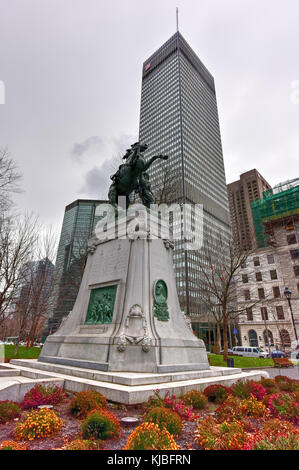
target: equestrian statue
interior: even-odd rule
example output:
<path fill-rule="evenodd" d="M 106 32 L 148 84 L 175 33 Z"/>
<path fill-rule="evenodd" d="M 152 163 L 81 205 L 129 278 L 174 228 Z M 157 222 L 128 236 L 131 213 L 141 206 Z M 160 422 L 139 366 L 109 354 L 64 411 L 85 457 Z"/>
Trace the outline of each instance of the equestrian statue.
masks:
<path fill-rule="evenodd" d="M 149 208 L 152 203 L 154 203 L 154 198 L 150 187 L 149 176 L 147 172 L 148 169 L 156 159 L 161 159 L 166 160 L 169 156 L 157 155 L 152 157 L 146 161 L 143 154 L 147 149 L 148 145 L 135 142 L 126 152 L 123 158 L 126 162 L 119 166 L 118 170 L 115 174 L 111 176 L 112 183 L 109 189 L 108 196 L 109 202 L 114 208 L 117 214 L 118 206 L 118 196 L 126 196 L 126 209 L 129 207 L 130 201 L 129 195 L 134 191 L 138 193 L 144 205 Z"/>

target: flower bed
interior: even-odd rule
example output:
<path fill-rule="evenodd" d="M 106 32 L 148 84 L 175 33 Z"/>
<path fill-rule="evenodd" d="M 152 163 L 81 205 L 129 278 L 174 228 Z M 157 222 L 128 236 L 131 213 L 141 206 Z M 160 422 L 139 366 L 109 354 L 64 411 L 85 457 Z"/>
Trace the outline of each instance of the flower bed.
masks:
<path fill-rule="evenodd" d="M 150 422 L 144 422 L 133 431 L 129 436 L 126 444 L 123 450 L 153 450 L 151 449 L 160 450 L 178 450 L 179 447 L 170 433 L 169 433 L 165 427 L 161 430 L 157 424 Z"/>
<path fill-rule="evenodd" d="M 25 409 L 36 408 L 41 405 L 46 405 L 48 404 L 55 405 L 61 402 L 65 399 L 66 395 L 61 388 L 55 385 L 49 385 L 37 384 L 25 394 L 22 404 L 22 408 Z"/>
<path fill-rule="evenodd" d="M 70 404 L 70 410 L 73 415 L 79 418 L 85 418 L 90 411 L 95 409 L 102 408 L 106 408 L 107 401 L 105 397 L 99 392 L 86 390 L 87 391 L 82 391 L 77 393 L 72 400 Z"/>
<path fill-rule="evenodd" d="M 163 399 L 158 392 L 148 402 L 141 405 L 124 405 L 107 403 L 105 397 L 89 392 L 72 397 L 66 396 L 64 400 L 54 405 L 54 410 L 49 409 L 26 411 L 19 410 L 20 414 L 0 424 L 0 449 L 48 450 L 53 449 L 78 450 L 100 450 L 143 449 L 171 450 L 175 449 L 252 450 L 298 450 L 298 396 L 296 390 L 298 382 L 284 379 L 265 379 L 250 386 L 250 390 L 261 391 L 259 384 L 266 390 L 266 394 L 261 401 L 261 396 L 252 393 L 244 398 L 234 395 L 234 385 L 221 404 L 205 399 L 206 407 L 194 411 L 195 398 L 202 398 L 201 392 L 189 392 L 181 397 L 173 397 L 168 393 Z M 137 417 L 137 424 L 120 426 L 120 422 L 123 417 Z M 85 404 L 73 415 L 71 403 L 76 402 Z M 285 386 L 294 391 L 284 391 Z M 177 415 L 176 409 L 180 410 L 181 416 Z M 87 421 L 89 425 L 88 430 L 84 425 Z M 221 389 L 219 400 L 223 399 Z M 87 409 L 95 404 L 95 409 Z M 220 389 L 217 384 L 216 393 Z M 241 386 L 236 387 L 240 392 Z"/>
<path fill-rule="evenodd" d="M 154 391 L 154 396 L 150 397 L 146 403 L 145 402 L 145 406 L 149 411 L 153 408 L 161 407 L 165 407 L 170 409 L 174 412 L 178 414 L 183 420 L 191 421 L 196 419 L 196 416 L 193 411 L 193 405 L 191 404 L 188 406 L 184 400 L 184 398 L 179 398 L 167 392 L 164 398 L 160 397 L 159 390 Z"/>
<path fill-rule="evenodd" d="M 26 414 L 24 421 L 18 423 L 15 429 L 14 434 L 16 439 L 20 441 L 25 440 L 31 440 L 43 438 L 47 437 L 57 432 L 62 428 L 63 424 L 63 420 L 58 417 L 56 413 L 52 410 L 47 408 L 42 409 L 37 411 L 37 410 L 32 411 Z"/>
<path fill-rule="evenodd" d="M 255 381 L 246 381 L 244 382 L 240 380 L 238 380 L 231 388 L 234 395 L 238 396 L 240 398 L 248 398 L 252 395 L 258 400 L 262 401 L 265 395 L 266 395 L 267 391 L 263 385 L 262 384 Z"/>
<path fill-rule="evenodd" d="M 186 405 L 192 406 L 194 410 L 198 410 L 202 409 L 206 407 L 208 403 L 208 400 L 206 396 L 202 392 L 194 390 L 192 390 L 188 392 L 183 396 L 183 401 L 184 401 Z"/>
<path fill-rule="evenodd" d="M 21 408 L 18 403 L 12 401 L 6 400 L 4 401 L 0 401 L 0 424 L 2 424 L 14 419 L 18 418 L 21 414 Z"/>
<path fill-rule="evenodd" d="M 87 416 L 81 427 L 82 433 L 84 439 L 99 439 L 104 440 L 113 437 L 118 437 L 121 433 L 120 424 L 118 420 L 114 414 L 104 409 L 95 409 L 90 412 Z"/>
<path fill-rule="evenodd" d="M 204 389 L 204 393 L 210 402 L 215 402 L 213 403 L 219 404 L 223 403 L 226 398 L 233 393 L 231 389 L 222 385 L 214 384 L 209 386 Z"/>
<path fill-rule="evenodd" d="M 157 407 L 149 411 L 144 418 L 144 422 L 152 422 L 158 425 L 160 429 L 166 428 L 169 433 L 173 435 L 178 435 L 181 433 L 183 424 L 180 416 L 175 412 L 169 409 L 162 407 Z"/>
<path fill-rule="evenodd" d="M 272 395 L 269 399 L 268 406 L 269 410 L 272 415 L 282 419 L 296 423 L 298 423 L 299 419 L 299 404 L 296 399 L 296 395 L 293 393 L 284 392 L 280 392 Z"/>
<path fill-rule="evenodd" d="M 241 450 L 245 444 L 247 439 L 247 434 L 244 429 L 244 425 L 239 421 L 234 419 L 231 421 L 225 421 L 221 423 L 217 422 L 218 421 L 211 417 L 202 422 L 195 433 L 195 441 L 205 450 Z"/>
<path fill-rule="evenodd" d="M 27 450 L 27 449 L 25 445 L 14 441 L 2 441 L 2 443 L 0 445 L 0 450 L 10 450 L 8 451 L 15 450 Z"/>

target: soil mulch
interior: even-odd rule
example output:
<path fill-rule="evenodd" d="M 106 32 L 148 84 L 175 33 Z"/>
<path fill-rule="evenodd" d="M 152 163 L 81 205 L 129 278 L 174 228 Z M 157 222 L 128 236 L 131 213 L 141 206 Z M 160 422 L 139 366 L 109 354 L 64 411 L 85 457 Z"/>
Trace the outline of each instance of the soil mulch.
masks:
<path fill-rule="evenodd" d="M 53 407 L 54 411 L 63 419 L 65 423 L 61 431 L 52 436 L 47 438 L 37 439 L 33 441 L 23 441 L 28 450 L 55 450 L 59 449 L 63 450 L 66 444 L 81 437 L 81 421 L 71 415 L 69 407 L 72 396 L 69 394 L 67 398 L 64 402 Z M 131 405 L 127 406 L 108 403 L 107 408 L 120 420 L 124 417 L 134 417 L 138 418 L 137 424 L 131 425 L 125 425 L 121 424 L 122 432 L 120 437 L 104 441 L 104 450 L 121 450 L 125 445 L 129 435 L 142 421 L 142 417 L 146 411 L 143 405 Z M 182 449 L 195 449 L 196 445 L 194 441 L 194 431 L 199 423 L 185 420 L 183 430 L 180 436 L 175 436 L 175 440 Z M 18 421 L 25 416 L 26 411 L 23 411 L 20 419 L 16 419 L 5 424 L 0 425 L 0 442 L 10 440 L 14 440 L 14 429 Z M 211 406 L 198 412 L 199 420 L 204 419 L 211 415 L 215 406 Z"/>

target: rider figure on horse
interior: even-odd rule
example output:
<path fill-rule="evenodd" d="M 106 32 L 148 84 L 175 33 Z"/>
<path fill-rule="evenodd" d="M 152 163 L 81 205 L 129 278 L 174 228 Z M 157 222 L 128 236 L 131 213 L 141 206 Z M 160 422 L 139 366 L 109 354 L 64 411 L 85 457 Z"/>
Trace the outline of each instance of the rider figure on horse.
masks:
<path fill-rule="evenodd" d="M 150 187 L 149 178 L 146 172 L 153 162 L 158 159 L 168 159 L 168 156 L 158 155 L 151 157 L 147 162 L 144 158 L 143 153 L 148 147 L 147 145 L 137 142 L 131 146 L 131 149 L 127 149 L 126 153 L 123 158 L 127 162 L 119 166 L 118 172 L 111 176 L 112 183 L 109 189 L 108 196 L 110 204 L 114 207 L 117 213 L 118 201 L 118 196 L 126 196 L 126 208 L 128 208 L 130 201 L 129 196 L 133 191 L 137 191 L 142 199 L 142 203 L 147 207 L 150 207 L 150 204 L 154 202 Z"/>

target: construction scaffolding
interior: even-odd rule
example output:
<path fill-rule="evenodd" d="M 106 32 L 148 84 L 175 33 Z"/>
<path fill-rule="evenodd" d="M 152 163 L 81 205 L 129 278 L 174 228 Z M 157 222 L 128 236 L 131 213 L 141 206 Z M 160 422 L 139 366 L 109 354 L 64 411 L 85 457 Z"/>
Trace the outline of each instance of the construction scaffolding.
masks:
<path fill-rule="evenodd" d="M 259 249 L 269 245 L 268 229 L 271 222 L 286 219 L 299 214 L 299 178 L 279 184 L 272 189 L 268 190 L 263 193 L 263 199 L 252 201 L 251 204 L 253 219 L 258 247 Z"/>

